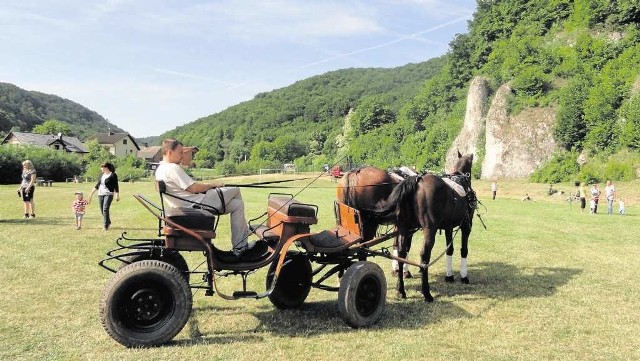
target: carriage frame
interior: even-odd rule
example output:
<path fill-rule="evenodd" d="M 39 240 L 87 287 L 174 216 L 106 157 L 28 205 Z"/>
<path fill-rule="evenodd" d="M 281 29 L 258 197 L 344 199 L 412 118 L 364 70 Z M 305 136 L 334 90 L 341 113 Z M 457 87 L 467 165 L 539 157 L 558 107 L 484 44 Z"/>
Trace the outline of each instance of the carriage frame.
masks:
<path fill-rule="evenodd" d="M 384 273 L 378 265 L 368 260 L 369 257 L 380 256 L 421 267 L 421 265 L 393 255 L 385 248 L 372 248 L 380 243 L 397 237 L 395 228 L 369 241 L 363 241 L 360 214 L 358 210 L 336 201 L 334 207 L 336 227 L 319 232 L 311 232 L 310 226 L 317 223 L 318 206 L 299 202 L 291 194 L 269 193 L 266 213 L 249 221 L 251 231 L 267 244 L 267 252 L 254 259 L 239 259 L 230 252 L 217 249 L 213 243 L 219 218 L 211 209 L 181 208 L 164 208 L 163 196 L 171 196 L 160 186 L 160 206 L 138 193 L 133 197 L 159 220 L 157 236 L 152 238 L 130 238 L 124 231 L 116 241 L 117 247 L 107 252 L 107 256 L 99 262 L 100 266 L 114 273 L 104 289 L 100 304 L 100 316 L 103 327 L 114 340 L 128 347 L 159 346 L 172 340 L 182 329 L 190 317 L 193 302 L 192 290 L 203 289 L 206 296 L 218 295 L 227 300 L 268 298 L 277 309 L 297 308 L 303 304 L 312 288 L 338 292 L 338 309 L 340 317 L 350 326 L 356 328 L 369 326 L 377 322 L 384 312 L 387 287 Z M 264 292 L 247 289 L 247 279 L 260 269 L 268 267 Z M 190 269 L 183 256 L 183 252 L 202 252 L 207 270 Z M 217 283 L 217 279 L 230 276 L 238 277 L 242 280 L 239 289 L 230 294 L 222 292 Z M 339 287 L 328 285 L 327 281 L 335 275 L 340 279 Z"/>

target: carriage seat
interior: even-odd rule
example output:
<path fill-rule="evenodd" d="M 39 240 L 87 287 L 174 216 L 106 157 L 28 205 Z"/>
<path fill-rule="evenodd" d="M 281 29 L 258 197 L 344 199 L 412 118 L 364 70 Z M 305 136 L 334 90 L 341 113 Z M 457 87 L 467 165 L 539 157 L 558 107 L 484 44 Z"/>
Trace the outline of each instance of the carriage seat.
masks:
<path fill-rule="evenodd" d="M 205 210 L 185 207 L 181 207 L 175 208 L 171 207 L 167 207 L 166 212 L 166 217 L 179 225 L 189 229 L 213 230 L 215 225 L 215 218 L 210 212 Z"/>
<path fill-rule="evenodd" d="M 301 203 L 294 199 L 289 198 L 285 197 L 270 197 L 268 201 L 268 206 L 273 212 L 277 212 L 289 217 L 295 217 L 316 218 L 317 209 L 313 206 Z"/>

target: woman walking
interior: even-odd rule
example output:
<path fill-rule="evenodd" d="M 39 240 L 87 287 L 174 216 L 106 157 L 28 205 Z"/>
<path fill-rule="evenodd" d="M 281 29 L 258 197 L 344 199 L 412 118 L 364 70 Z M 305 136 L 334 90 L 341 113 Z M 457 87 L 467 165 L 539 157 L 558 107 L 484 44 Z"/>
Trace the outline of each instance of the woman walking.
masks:
<path fill-rule="evenodd" d="M 30 160 L 26 160 L 22 162 L 23 169 L 21 177 L 21 183 L 18 189 L 19 196 L 21 196 L 24 203 L 24 218 L 35 218 L 34 204 L 33 199 L 36 183 L 36 172 L 35 168 Z"/>
<path fill-rule="evenodd" d="M 92 197 L 96 190 L 98 193 L 98 197 L 100 209 L 103 216 L 103 229 L 104 231 L 108 230 L 111 224 L 110 213 L 110 206 L 115 196 L 115 201 L 119 201 L 119 190 L 118 179 L 113 163 L 106 162 L 101 165 L 102 173 L 95 186 L 92 190 L 88 198 L 88 203 L 91 203 Z"/>

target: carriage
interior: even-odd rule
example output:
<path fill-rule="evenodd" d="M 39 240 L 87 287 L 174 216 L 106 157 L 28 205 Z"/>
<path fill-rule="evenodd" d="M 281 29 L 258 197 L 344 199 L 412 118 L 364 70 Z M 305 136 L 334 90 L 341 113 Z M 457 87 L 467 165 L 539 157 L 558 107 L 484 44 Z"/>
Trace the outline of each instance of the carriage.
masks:
<path fill-rule="evenodd" d="M 159 181 L 160 205 L 139 194 L 133 196 L 158 219 L 158 234 L 152 238 L 129 238 L 125 232 L 116 241 L 117 245 L 99 264 L 114 274 L 105 287 L 100 303 L 100 316 L 103 327 L 114 340 L 128 347 L 155 346 L 168 342 L 178 334 L 188 321 L 192 308 L 192 289 L 203 289 L 206 296 L 217 294 L 227 300 L 267 297 L 277 309 L 289 309 L 301 306 L 312 288 L 338 292 L 338 310 L 341 318 L 349 325 L 356 328 L 369 326 L 379 320 L 385 308 L 387 285 L 384 273 L 378 265 L 366 259 L 373 256 L 381 256 L 402 261 L 419 267 L 420 265 L 391 255 L 385 248 L 375 249 L 371 248 L 398 235 L 393 230 L 370 240 L 363 241 L 360 211 L 339 202 L 334 203 L 336 226 L 318 233 L 311 232 L 310 226 L 317 223 L 318 206 L 297 201 L 291 194 L 272 193 L 268 196 L 266 213 L 257 218 L 249 221 L 251 231 L 267 244 L 266 251 L 246 258 L 237 258 L 231 252 L 218 249 L 213 242 L 219 218 L 208 210 L 195 208 L 165 208 L 163 197 L 169 196 L 163 183 Z M 247 279 L 263 268 L 268 268 L 264 291 L 247 289 Z M 205 258 L 206 270 L 190 269 L 183 255 L 186 252 L 201 252 Z M 239 277 L 241 286 L 231 294 L 223 293 L 218 286 L 219 279 L 230 276 Z M 340 277 L 339 287 L 329 285 L 327 281 L 334 276 Z"/>

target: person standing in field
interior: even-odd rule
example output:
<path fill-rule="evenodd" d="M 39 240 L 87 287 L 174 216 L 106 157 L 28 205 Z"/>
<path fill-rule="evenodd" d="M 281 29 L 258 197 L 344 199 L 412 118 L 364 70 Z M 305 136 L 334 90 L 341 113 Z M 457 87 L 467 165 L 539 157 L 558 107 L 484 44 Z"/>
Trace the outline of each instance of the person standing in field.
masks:
<path fill-rule="evenodd" d="M 102 174 L 99 178 L 94 188 L 91 192 L 88 198 L 88 202 L 90 205 L 93 194 L 98 190 L 98 197 L 100 209 L 103 216 L 103 230 L 107 231 L 111 224 L 110 211 L 110 207 L 114 198 L 119 202 L 119 187 L 117 174 L 115 172 L 115 167 L 112 163 L 106 162 L 101 165 Z"/>
<path fill-rule="evenodd" d="M 591 196 L 595 203 L 595 207 L 593 212 L 594 214 L 597 213 L 598 205 L 599 201 L 599 197 L 601 193 L 599 189 L 598 188 L 598 184 L 596 183 L 595 182 L 590 190 Z"/>
<path fill-rule="evenodd" d="M 30 160 L 26 160 L 22 162 L 23 169 L 22 170 L 20 187 L 18 188 L 18 192 L 22 199 L 24 203 L 24 218 L 35 218 L 34 203 L 33 199 L 36 183 L 36 170 L 31 161 Z"/>
<path fill-rule="evenodd" d="M 581 213 L 584 213 L 584 211 L 586 207 L 586 192 L 585 185 L 584 183 L 580 183 L 579 192 L 578 190 L 579 194 L 580 203 Z"/>
<path fill-rule="evenodd" d="M 612 215 L 613 213 L 613 204 L 615 199 L 616 193 L 615 187 L 612 183 L 611 180 L 607 180 L 605 190 L 605 195 L 607 202 L 607 214 Z"/>
<path fill-rule="evenodd" d="M 74 214 L 76 229 L 81 230 L 83 217 L 86 211 L 87 201 L 83 199 L 83 194 L 80 190 L 75 193 L 75 199 L 72 205 L 72 209 Z"/>
<path fill-rule="evenodd" d="M 620 215 L 624 215 L 625 213 L 625 205 L 624 201 L 622 197 L 619 197 L 619 213 Z"/>
<path fill-rule="evenodd" d="M 492 196 L 492 200 L 495 200 L 497 192 L 498 187 L 497 185 L 497 181 L 494 180 L 491 186 Z"/>

